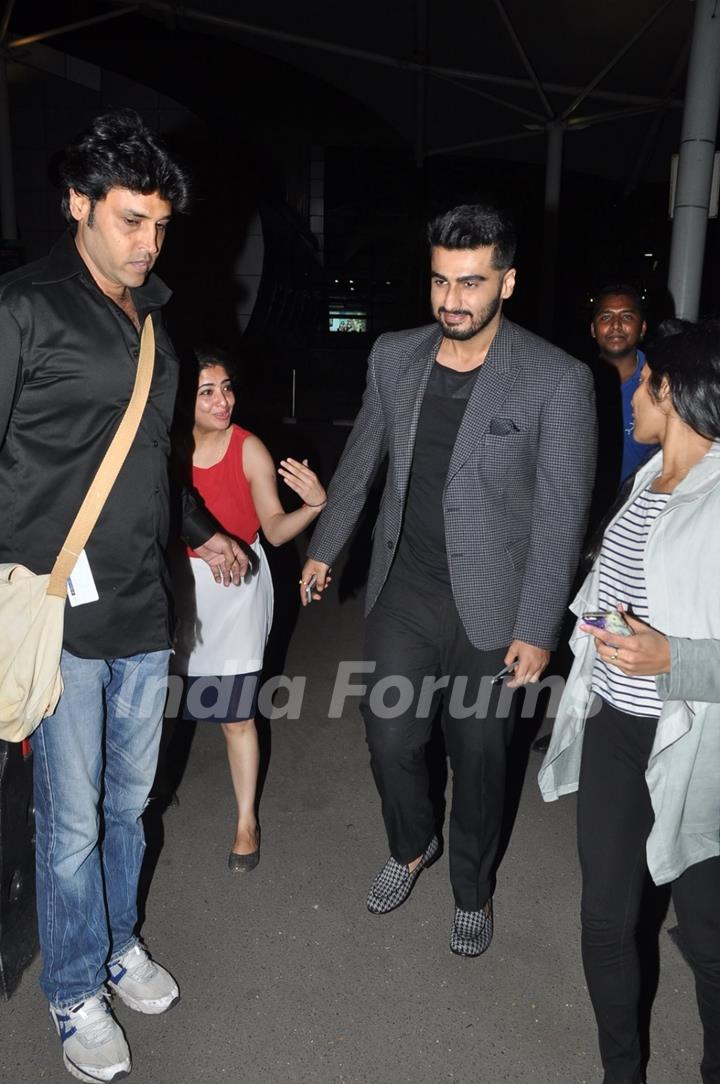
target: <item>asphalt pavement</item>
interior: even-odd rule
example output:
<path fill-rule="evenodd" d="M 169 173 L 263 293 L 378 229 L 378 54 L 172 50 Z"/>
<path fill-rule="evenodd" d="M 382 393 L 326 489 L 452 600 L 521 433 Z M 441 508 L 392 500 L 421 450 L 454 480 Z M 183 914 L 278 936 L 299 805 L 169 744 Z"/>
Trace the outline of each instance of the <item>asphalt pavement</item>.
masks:
<path fill-rule="evenodd" d="M 495 894 L 495 938 L 487 954 L 477 959 L 456 958 L 447 947 L 453 911 L 446 854 L 420 877 L 408 902 L 388 916 L 372 916 L 364 907 L 368 884 L 386 857 L 386 843 L 355 696 L 348 697 L 338 718 L 329 717 L 339 663 L 361 659 L 361 598 L 336 581 L 324 601 L 297 615 L 293 611 L 297 565 L 286 559 L 277 600 L 293 634 L 283 663 L 284 643 L 274 653 L 292 687 L 276 694 L 297 718 L 277 718 L 261 730 L 269 759 L 261 804 L 262 848 L 260 865 L 251 873 L 231 875 L 225 863 L 233 832 L 233 804 L 221 734 L 210 724 L 175 733 L 170 752 L 183 746 L 175 801 L 155 800 L 149 812 L 148 881 L 143 935 L 152 953 L 174 972 L 182 990 L 181 1002 L 163 1017 L 139 1016 L 120 1004 L 116 1013 L 129 1037 L 135 1084 L 192 1084 L 224 1080 L 261 1084 L 501 1084 L 600 1084 L 602 1077 L 579 951 L 579 876 L 574 839 L 575 799 L 543 805 L 535 780 L 540 755 L 528 750 L 535 726 L 523 722 L 515 755 L 520 803 Z M 700 1033 L 690 972 L 668 931 L 675 924 L 671 909 L 659 924 L 660 976 L 651 1019 L 650 1084 L 688 1084 L 699 1081 Z M 71 1079 L 62 1068 L 59 1043 L 37 984 L 37 959 L 9 1002 L 0 1004 L 0 1081 L 57 1083 Z"/>

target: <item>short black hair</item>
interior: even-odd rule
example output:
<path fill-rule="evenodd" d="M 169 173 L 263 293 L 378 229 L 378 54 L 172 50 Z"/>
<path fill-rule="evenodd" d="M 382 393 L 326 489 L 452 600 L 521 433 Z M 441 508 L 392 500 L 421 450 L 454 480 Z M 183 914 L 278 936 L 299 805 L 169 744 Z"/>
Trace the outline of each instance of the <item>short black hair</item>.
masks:
<path fill-rule="evenodd" d="M 697 433 L 711 440 L 720 440 L 720 319 L 704 320 L 677 333 L 657 339 L 645 349 L 646 360 L 651 372 L 648 384 L 650 393 L 659 401 L 663 380 L 667 380 L 672 403 L 679 417 Z"/>
<path fill-rule="evenodd" d="M 237 363 L 230 352 L 221 347 L 204 344 L 194 347 L 193 351 L 197 364 L 198 374 L 208 367 L 219 366 L 224 368 L 233 383 L 237 375 Z"/>
<path fill-rule="evenodd" d="M 145 195 L 157 192 L 178 212 L 188 211 L 190 203 L 190 176 L 148 128 L 134 109 L 122 108 L 99 116 L 65 148 L 59 167 L 59 174 L 64 190 L 62 200 L 63 215 L 70 222 L 74 221 L 69 206 L 69 188 L 91 199 L 92 207 L 115 186 Z"/>
<path fill-rule="evenodd" d="M 645 319 L 645 303 L 639 290 L 634 286 L 628 283 L 619 282 L 612 284 L 607 284 L 595 293 L 592 303 L 592 314 L 593 318 L 601 311 L 603 303 L 608 296 L 615 295 L 621 295 L 630 297 L 635 307 L 642 318 Z"/>
<path fill-rule="evenodd" d="M 433 219 L 428 226 L 427 235 L 430 246 L 451 249 L 474 249 L 493 246 L 492 265 L 495 269 L 506 270 L 512 266 L 515 257 L 517 241 L 515 226 L 510 214 L 497 206 L 488 203 L 484 204 L 463 204 L 449 210 Z"/>

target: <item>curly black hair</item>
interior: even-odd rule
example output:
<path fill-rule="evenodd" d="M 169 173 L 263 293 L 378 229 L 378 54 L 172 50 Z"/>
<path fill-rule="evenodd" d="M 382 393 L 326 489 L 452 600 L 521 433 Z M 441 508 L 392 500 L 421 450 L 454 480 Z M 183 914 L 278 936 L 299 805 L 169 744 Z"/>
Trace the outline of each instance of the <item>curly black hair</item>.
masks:
<path fill-rule="evenodd" d="M 63 185 L 62 210 L 68 222 L 74 221 L 69 206 L 69 188 L 91 199 L 91 212 L 97 201 L 102 200 L 111 188 L 118 187 L 146 195 L 157 192 L 172 205 L 174 211 L 181 212 L 188 210 L 190 203 L 190 177 L 145 124 L 137 112 L 129 108 L 121 108 L 99 116 L 66 147 L 59 166 L 59 175 Z"/>

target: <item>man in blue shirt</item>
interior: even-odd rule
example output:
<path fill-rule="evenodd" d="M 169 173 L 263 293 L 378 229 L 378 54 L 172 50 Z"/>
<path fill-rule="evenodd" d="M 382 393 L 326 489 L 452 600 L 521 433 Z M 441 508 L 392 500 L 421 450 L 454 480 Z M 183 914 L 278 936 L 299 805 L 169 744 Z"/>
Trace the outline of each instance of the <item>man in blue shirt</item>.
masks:
<path fill-rule="evenodd" d="M 597 343 L 601 360 L 614 369 L 618 375 L 622 418 L 622 457 L 619 480 L 620 486 L 658 447 L 638 443 L 633 437 L 632 397 L 638 385 L 645 359 L 639 345 L 648 329 L 643 314 L 642 298 L 633 287 L 622 284 L 604 288 L 594 300 L 591 334 Z M 599 420 L 601 433 L 606 420 L 601 416 Z"/>

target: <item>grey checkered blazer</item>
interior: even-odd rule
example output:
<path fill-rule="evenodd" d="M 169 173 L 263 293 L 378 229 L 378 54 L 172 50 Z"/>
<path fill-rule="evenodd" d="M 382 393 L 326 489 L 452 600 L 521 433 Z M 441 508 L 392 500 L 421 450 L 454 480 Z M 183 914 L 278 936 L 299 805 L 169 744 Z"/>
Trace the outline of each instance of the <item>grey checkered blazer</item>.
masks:
<path fill-rule="evenodd" d="M 503 318 L 486 358 L 484 370 L 468 402 L 451 457 L 443 498 L 447 552 L 453 596 L 471 643 L 484 651 L 506 646 L 515 638 L 550 650 L 555 646 L 576 567 L 585 527 L 595 468 L 596 426 L 593 385 L 589 368 L 540 338 Z M 308 553 L 311 558 L 331 564 L 352 532 L 380 463 L 388 455 L 388 474 L 375 531 L 366 600 L 366 614 L 375 604 L 392 564 L 400 535 L 418 419 L 427 382 L 442 337 L 438 326 L 382 335 L 372 348 L 363 403 L 328 491 L 328 504 L 319 519 Z"/>

